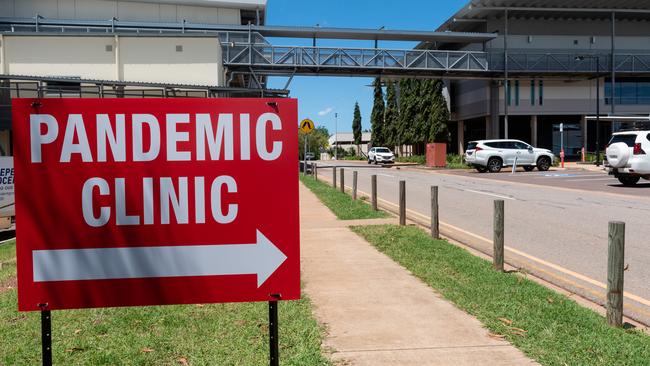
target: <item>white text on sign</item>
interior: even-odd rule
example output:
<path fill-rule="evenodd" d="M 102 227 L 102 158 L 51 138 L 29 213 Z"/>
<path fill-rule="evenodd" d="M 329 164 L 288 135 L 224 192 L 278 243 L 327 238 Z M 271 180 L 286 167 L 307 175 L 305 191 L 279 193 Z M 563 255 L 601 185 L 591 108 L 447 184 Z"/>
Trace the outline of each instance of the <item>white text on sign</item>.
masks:
<path fill-rule="evenodd" d="M 96 151 L 94 157 L 82 114 L 68 114 L 59 161 L 63 163 L 70 162 L 73 155 L 78 154 L 83 162 L 106 162 L 109 150 L 115 162 L 126 162 L 129 157 L 127 149 L 127 132 L 131 133 L 130 161 L 139 162 L 153 161 L 161 155 L 161 130 L 160 123 L 156 117 L 150 114 L 115 115 L 97 114 L 95 120 L 97 131 L 95 138 Z M 216 119 L 209 114 L 188 114 L 167 114 L 165 121 L 166 150 L 164 156 L 167 161 L 182 161 L 205 160 L 209 154 L 209 160 L 234 160 L 234 114 L 219 114 Z M 57 120 L 52 115 L 42 114 L 31 114 L 30 120 L 31 163 L 42 163 L 42 145 L 53 143 L 60 137 Z M 264 113 L 258 117 L 255 126 L 255 150 L 260 158 L 267 161 L 277 160 L 282 151 L 282 141 L 273 141 L 269 150 L 266 133 L 268 124 L 274 130 L 281 130 L 282 124 L 279 115 L 272 113 Z M 250 160 L 251 152 L 250 114 L 239 114 L 240 138 L 239 160 Z M 190 116 L 194 117 L 197 137 L 194 151 L 182 151 L 178 149 L 178 142 L 189 142 L 189 133 L 178 129 L 179 125 L 190 124 Z M 145 125 L 148 131 L 150 140 L 148 148 L 144 146 Z M 126 127 L 128 121 L 131 127 L 130 132 Z"/>
<path fill-rule="evenodd" d="M 256 120 L 252 130 L 250 114 L 235 114 L 221 113 L 217 115 L 178 113 L 165 115 L 164 128 L 156 117 L 150 114 L 98 114 L 89 122 L 80 114 L 68 114 L 64 132 L 59 131 L 59 124 L 54 116 L 47 114 L 30 114 L 30 141 L 31 163 L 36 164 L 44 162 L 43 147 L 62 139 L 61 148 L 56 157 L 60 163 L 69 163 L 74 159 L 80 159 L 83 163 L 107 162 L 111 156 L 111 162 L 147 162 L 162 158 L 167 161 L 250 160 L 253 153 L 266 162 L 280 158 L 283 146 L 281 141 L 268 141 L 267 129 L 282 130 L 282 121 L 276 113 L 263 113 Z M 127 182 L 125 178 L 105 179 L 101 177 L 89 177 L 82 187 L 82 212 L 85 223 L 92 227 L 102 227 L 113 221 L 117 226 L 136 225 L 171 224 L 173 217 L 176 224 L 205 223 L 208 218 L 219 224 L 228 224 L 236 219 L 239 207 L 236 203 L 230 203 L 223 207 L 223 193 L 228 194 L 231 202 L 236 199 L 237 183 L 232 176 L 222 175 L 208 179 L 204 176 L 188 177 L 143 177 L 140 182 Z M 135 215 L 127 213 L 127 193 L 128 188 L 142 191 L 142 211 Z M 178 127 L 194 123 L 196 141 L 190 141 L 190 133 Z M 89 136 L 86 131 L 86 123 L 95 123 L 96 134 Z M 111 197 L 112 205 L 99 205 L 97 197 Z M 239 127 L 239 152 L 235 151 L 235 126 Z M 190 143 L 191 149 L 179 149 L 179 143 Z M 194 213 L 189 213 L 189 201 L 193 199 Z M 195 194 L 193 198 L 189 197 L 190 184 Z M 159 207 L 159 214 L 154 214 L 154 207 Z M 163 140 L 164 135 L 164 152 L 161 148 Z M 206 194 L 210 204 L 206 206 Z"/>

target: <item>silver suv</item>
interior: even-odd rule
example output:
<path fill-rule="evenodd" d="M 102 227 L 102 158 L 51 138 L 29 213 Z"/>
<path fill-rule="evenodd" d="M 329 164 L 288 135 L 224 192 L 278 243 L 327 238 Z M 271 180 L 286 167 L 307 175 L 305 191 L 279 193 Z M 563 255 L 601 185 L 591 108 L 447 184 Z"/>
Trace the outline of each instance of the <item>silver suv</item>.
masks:
<path fill-rule="evenodd" d="M 614 133 L 607 147 L 605 165 L 610 175 L 614 175 L 623 185 L 632 186 L 639 182 L 640 178 L 650 180 L 650 146 L 650 130 L 645 130 L 641 131 L 634 131 Z"/>
<path fill-rule="evenodd" d="M 391 150 L 385 147 L 374 147 L 369 150 L 368 155 L 368 164 L 372 163 L 376 164 L 380 163 L 385 164 L 389 163 L 390 164 L 394 163 L 395 159 L 395 156 Z"/>
<path fill-rule="evenodd" d="M 527 171 L 531 171 L 536 167 L 541 171 L 547 171 L 554 163 L 555 157 L 551 151 L 546 149 L 536 148 L 520 140 L 482 140 L 470 142 L 464 156 L 466 162 L 480 172 L 483 173 L 488 171 L 494 173 L 500 172 L 503 167 L 516 165 L 521 166 Z"/>

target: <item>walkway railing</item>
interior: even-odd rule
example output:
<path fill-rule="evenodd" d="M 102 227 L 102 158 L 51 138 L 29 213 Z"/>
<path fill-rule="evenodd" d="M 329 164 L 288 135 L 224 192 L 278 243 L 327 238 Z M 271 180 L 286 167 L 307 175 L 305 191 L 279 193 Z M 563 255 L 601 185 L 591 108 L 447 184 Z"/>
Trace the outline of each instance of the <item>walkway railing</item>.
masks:
<path fill-rule="evenodd" d="M 273 69 L 284 68 L 297 68 L 315 70 L 325 69 L 392 70 L 427 70 L 450 71 L 469 71 L 484 72 L 488 70 L 487 52 L 456 51 L 414 50 L 402 50 L 355 48 L 306 47 L 294 46 L 273 46 L 227 43 L 221 43 L 224 50 L 224 66 L 249 66 Z"/>

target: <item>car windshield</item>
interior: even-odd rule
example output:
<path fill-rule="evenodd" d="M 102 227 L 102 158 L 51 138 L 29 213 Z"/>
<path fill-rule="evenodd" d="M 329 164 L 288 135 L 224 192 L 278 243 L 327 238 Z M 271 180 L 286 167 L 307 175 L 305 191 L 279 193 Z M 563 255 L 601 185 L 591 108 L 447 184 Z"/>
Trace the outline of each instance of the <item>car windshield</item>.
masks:
<path fill-rule="evenodd" d="M 377 148 L 375 151 L 378 153 L 390 153 L 390 150 L 386 148 Z"/>
<path fill-rule="evenodd" d="M 626 144 L 629 147 L 634 147 L 636 139 L 636 135 L 634 134 L 622 134 L 620 135 L 613 135 L 611 141 L 610 139 L 609 145 L 610 145 L 621 142 Z"/>

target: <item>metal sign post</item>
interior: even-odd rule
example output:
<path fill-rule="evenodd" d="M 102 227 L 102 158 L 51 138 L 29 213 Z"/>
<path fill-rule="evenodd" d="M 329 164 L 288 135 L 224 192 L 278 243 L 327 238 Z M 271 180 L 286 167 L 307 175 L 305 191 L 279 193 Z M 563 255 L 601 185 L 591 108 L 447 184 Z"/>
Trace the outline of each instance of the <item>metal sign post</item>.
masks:
<path fill-rule="evenodd" d="M 564 123 L 560 123 L 560 160 L 562 163 L 562 168 L 564 168 Z"/>
<path fill-rule="evenodd" d="M 41 309 L 41 326 L 42 358 L 42 366 L 52 366 L 52 349 L 51 326 L 51 312 L 48 308 L 47 304 L 39 304 L 39 308 Z"/>
<path fill-rule="evenodd" d="M 305 134 L 304 142 L 303 159 L 303 175 L 305 175 L 306 177 L 307 171 L 307 139 L 308 135 L 312 132 L 315 127 L 315 123 L 312 120 L 308 119 L 303 119 L 300 123 L 300 128 Z"/>
<path fill-rule="evenodd" d="M 305 135 L 304 140 L 303 160 L 303 175 L 306 176 L 307 174 L 307 135 Z"/>
<path fill-rule="evenodd" d="M 278 300 L 269 301 L 269 345 L 270 349 L 269 356 L 269 362 L 270 366 L 279 366 L 279 341 L 278 308 Z M 280 295 L 278 294 L 270 295 L 276 299 L 280 299 Z"/>

